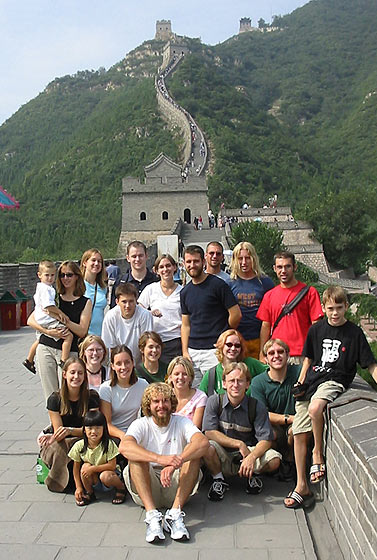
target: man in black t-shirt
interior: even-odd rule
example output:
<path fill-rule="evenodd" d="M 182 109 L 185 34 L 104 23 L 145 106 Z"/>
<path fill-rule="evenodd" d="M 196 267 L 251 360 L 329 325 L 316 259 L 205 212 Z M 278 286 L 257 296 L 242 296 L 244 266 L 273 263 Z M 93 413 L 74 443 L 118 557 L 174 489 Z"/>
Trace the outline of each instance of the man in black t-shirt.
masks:
<path fill-rule="evenodd" d="M 241 318 L 241 312 L 234 295 L 227 284 L 215 276 L 204 272 L 204 251 L 200 246 L 192 245 L 186 248 L 184 252 L 184 262 L 186 270 L 191 280 L 180 293 L 182 317 L 182 325 L 181 332 L 183 356 L 192 361 L 195 373 L 194 387 L 198 386 L 204 373 L 218 363 L 215 353 L 214 345 L 219 335 L 228 328 L 237 328 Z"/>
<path fill-rule="evenodd" d="M 333 401 L 349 387 L 355 376 L 358 363 L 363 368 L 367 368 L 377 382 L 377 364 L 363 332 L 359 327 L 346 319 L 345 314 L 348 307 L 347 296 L 340 286 L 331 286 L 323 293 L 323 307 L 326 315 L 325 319 L 313 325 L 309 330 L 303 352 L 305 357 L 296 388 L 296 412 L 293 423 L 294 444 L 297 479 L 296 487 L 285 499 L 285 506 L 289 508 L 307 507 L 315 500 L 309 490 L 305 469 L 307 449 L 311 432 L 314 438 L 313 463 L 310 472 L 310 480 L 314 485 L 325 478 L 326 468 L 323 456 L 323 412 L 328 403 Z"/>

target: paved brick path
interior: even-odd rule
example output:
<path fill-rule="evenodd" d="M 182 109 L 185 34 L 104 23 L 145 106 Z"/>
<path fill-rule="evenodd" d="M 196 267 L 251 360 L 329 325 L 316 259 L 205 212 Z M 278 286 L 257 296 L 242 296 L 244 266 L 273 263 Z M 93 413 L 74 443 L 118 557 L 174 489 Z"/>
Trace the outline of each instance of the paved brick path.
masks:
<path fill-rule="evenodd" d="M 246 557 L 255 560 L 315 560 L 315 555 L 303 512 L 287 510 L 282 506 L 282 499 L 288 489 L 287 485 L 266 478 L 264 492 L 259 496 L 247 496 L 240 481 L 234 481 L 222 504 L 211 503 L 206 499 L 206 486 L 185 507 L 187 524 L 192 538 L 188 543 L 174 543 L 167 537 L 163 545 L 149 545 L 145 540 L 144 511 L 128 499 L 124 505 L 113 506 L 107 498 L 83 508 L 76 507 L 73 495 L 49 493 L 46 487 L 36 484 L 35 467 L 37 452 L 36 435 L 48 421 L 39 380 L 20 365 L 34 337 L 33 332 L 26 327 L 17 332 L 0 332 L 0 387 L 0 558 L 29 560 L 74 560 L 78 559 L 145 560 L 175 560 L 179 554 L 179 560 L 242 560 Z"/>

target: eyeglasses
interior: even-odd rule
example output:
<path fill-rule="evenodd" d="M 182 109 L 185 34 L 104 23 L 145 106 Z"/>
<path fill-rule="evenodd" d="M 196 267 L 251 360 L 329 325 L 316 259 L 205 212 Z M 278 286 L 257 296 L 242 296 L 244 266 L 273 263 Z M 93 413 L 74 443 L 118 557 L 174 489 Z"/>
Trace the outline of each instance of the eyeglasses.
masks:
<path fill-rule="evenodd" d="M 213 255 L 220 256 L 224 254 L 221 252 L 216 252 L 214 251 L 212 252 L 213 251 L 207 253 L 211 256 L 215 256 Z"/>
<path fill-rule="evenodd" d="M 67 273 L 61 273 L 59 274 L 59 278 L 72 278 L 75 274 L 71 272 Z"/>
<path fill-rule="evenodd" d="M 225 346 L 229 348 L 235 347 L 233 348 L 239 349 L 241 348 L 241 344 L 239 343 L 233 343 L 227 342 L 226 341 Z"/>
<path fill-rule="evenodd" d="M 86 349 L 85 352 L 92 354 L 96 353 L 99 354 L 104 353 L 104 350 L 101 348 L 97 349 L 98 348 L 94 349 Z"/>

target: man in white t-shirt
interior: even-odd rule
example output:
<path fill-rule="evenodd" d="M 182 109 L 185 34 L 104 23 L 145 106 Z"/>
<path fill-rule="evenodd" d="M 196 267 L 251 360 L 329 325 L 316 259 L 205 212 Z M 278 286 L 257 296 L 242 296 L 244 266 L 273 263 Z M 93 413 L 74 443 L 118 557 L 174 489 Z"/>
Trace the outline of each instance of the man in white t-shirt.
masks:
<path fill-rule="evenodd" d="M 152 543 L 166 539 L 162 529 L 170 533 L 172 540 L 189 540 L 189 533 L 183 522 L 184 513 L 181 508 L 191 495 L 196 492 L 201 478 L 200 460 L 210 446 L 208 440 L 188 418 L 172 414 L 178 403 L 171 387 L 164 383 L 152 383 L 144 392 L 142 403 L 143 416 L 132 423 L 120 445 L 119 449 L 129 462 L 123 473 L 126 485 L 135 503 L 145 507 L 146 513 L 145 521 L 147 525 L 146 541 Z M 158 507 L 168 507 L 164 519 Z"/>
<path fill-rule="evenodd" d="M 116 346 L 124 344 L 131 350 L 135 364 L 140 363 L 141 357 L 138 346 L 138 341 L 140 337 L 145 331 L 149 331 L 153 329 L 153 322 L 151 313 L 141 306 L 137 304 L 138 292 L 136 287 L 129 282 L 124 284 L 119 284 L 116 289 L 116 306 L 108 311 L 104 318 L 101 336 L 107 348 L 110 350 Z"/>

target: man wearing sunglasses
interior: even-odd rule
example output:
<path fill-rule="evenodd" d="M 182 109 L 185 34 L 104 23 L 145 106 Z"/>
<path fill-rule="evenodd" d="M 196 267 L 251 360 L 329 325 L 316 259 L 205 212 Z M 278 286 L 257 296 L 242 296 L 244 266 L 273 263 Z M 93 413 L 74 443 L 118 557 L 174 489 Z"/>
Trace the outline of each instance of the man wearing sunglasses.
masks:
<path fill-rule="evenodd" d="M 213 241 L 208 244 L 206 248 L 205 259 L 206 263 L 205 270 L 208 274 L 212 274 L 226 281 L 230 279 L 230 275 L 221 269 L 221 264 L 223 263 L 224 257 L 223 248 L 222 244 L 216 241 Z"/>

